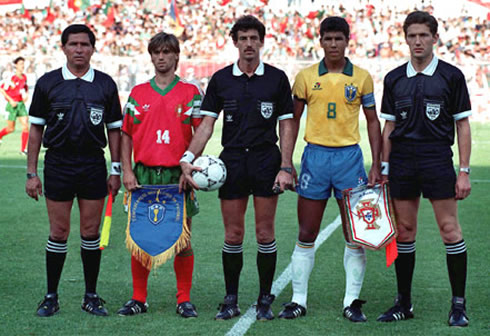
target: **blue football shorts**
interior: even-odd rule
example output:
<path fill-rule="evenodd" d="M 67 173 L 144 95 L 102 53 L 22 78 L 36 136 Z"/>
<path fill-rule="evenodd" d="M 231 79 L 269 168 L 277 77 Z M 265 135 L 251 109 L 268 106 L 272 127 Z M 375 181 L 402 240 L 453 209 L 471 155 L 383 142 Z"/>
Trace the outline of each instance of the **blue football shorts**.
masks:
<path fill-rule="evenodd" d="M 302 197 L 315 200 L 324 200 L 330 198 L 333 188 L 335 199 L 342 199 L 342 190 L 356 187 L 367 183 L 367 176 L 365 171 L 362 152 L 358 144 L 344 147 L 328 147 L 311 144 L 307 144 L 302 155 L 301 168 L 297 189 L 297 193 Z"/>

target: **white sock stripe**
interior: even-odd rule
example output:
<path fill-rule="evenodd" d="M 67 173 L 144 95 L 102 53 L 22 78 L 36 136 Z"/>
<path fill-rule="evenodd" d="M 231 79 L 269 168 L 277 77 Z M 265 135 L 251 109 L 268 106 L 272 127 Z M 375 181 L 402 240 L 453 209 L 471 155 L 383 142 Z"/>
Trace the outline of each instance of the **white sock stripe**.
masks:
<path fill-rule="evenodd" d="M 92 242 L 83 241 L 81 242 L 81 246 L 91 247 L 98 246 L 100 244 L 100 240 L 96 240 L 98 241 L 90 241 Z"/>
<path fill-rule="evenodd" d="M 315 246 L 315 242 L 309 242 L 311 243 L 306 242 L 298 241 L 296 242 L 296 246 L 297 246 L 301 248 L 314 248 Z"/>
<path fill-rule="evenodd" d="M 277 248 L 275 247 L 266 249 L 258 247 L 258 252 L 266 254 L 271 254 L 277 252 Z"/>
<path fill-rule="evenodd" d="M 83 239 L 81 239 L 81 248 L 87 250 L 98 250 L 100 247 L 100 237 L 95 240 L 90 241 Z"/>
<path fill-rule="evenodd" d="M 67 253 L 68 247 L 67 243 L 58 243 L 48 240 L 46 247 L 46 251 L 54 253 Z"/>
<path fill-rule="evenodd" d="M 222 251 L 226 253 L 242 253 L 243 251 L 243 246 L 242 244 L 236 245 L 232 245 L 225 243 L 224 243 Z"/>
<path fill-rule="evenodd" d="M 47 244 L 49 245 L 62 247 L 66 247 L 67 245 L 66 241 L 65 243 L 62 243 L 54 242 L 50 240 L 49 239 Z"/>
<path fill-rule="evenodd" d="M 96 238 L 98 239 L 92 240 L 88 240 L 81 238 L 82 245 L 84 243 L 88 245 L 98 243 L 96 244 L 100 243 L 100 237 Z"/>
<path fill-rule="evenodd" d="M 456 254 L 460 254 L 466 252 L 467 249 L 464 241 L 461 242 L 456 244 L 446 244 L 446 253 L 449 254 L 453 255 Z"/>
<path fill-rule="evenodd" d="M 451 248 L 449 249 L 461 248 L 466 247 L 465 241 L 462 241 L 458 243 L 453 243 L 445 244 L 446 249 Z"/>
<path fill-rule="evenodd" d="M 270 254 L 275 252 L 277 251 L 277 247 L 275 239 L 274 241 L 268 244 L 262 244 L 258 243 L 258 252 L 266 254 Z"/>
<path fill-rule="evenodd" d="M 409 243 L 403 243 L 397 242 L 397 248 L 399 253 L 404 253 L 406 254 L 415 252 L 416 250 L 415 242 Z"/>
<path fill-rule="evenodd" d="M 67 248 L 65 249 L 53 249 L 47 246 L 46 249 L 46 251 L 54 253 L 58 253 L 62 254 L 63 253 L 67 253 Z"/>

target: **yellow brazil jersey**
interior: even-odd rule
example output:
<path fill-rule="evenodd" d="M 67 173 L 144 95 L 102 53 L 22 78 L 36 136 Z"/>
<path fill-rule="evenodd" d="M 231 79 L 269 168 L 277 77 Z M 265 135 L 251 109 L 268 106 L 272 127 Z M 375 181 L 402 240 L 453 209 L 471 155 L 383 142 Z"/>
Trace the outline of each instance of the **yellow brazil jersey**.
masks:
<path fill-rule="evenodd" d="M 329 73 L 323 60 L 319 63 L 304 69 L 297 74 L 292 90 L 293 94 L 297 99 L 305 101 L 307 105 L 307 124 L 304 138 L 308 143 L 331 147 L 342 147 L 356 144 L 360 142 L 359 125 L 359 113 L 361 105 L 367 108 L 375 108 L 375 103 L 372 78 L 367 71 L 354 65 L 346 58 L 347 62 L 342 73 Z"/>

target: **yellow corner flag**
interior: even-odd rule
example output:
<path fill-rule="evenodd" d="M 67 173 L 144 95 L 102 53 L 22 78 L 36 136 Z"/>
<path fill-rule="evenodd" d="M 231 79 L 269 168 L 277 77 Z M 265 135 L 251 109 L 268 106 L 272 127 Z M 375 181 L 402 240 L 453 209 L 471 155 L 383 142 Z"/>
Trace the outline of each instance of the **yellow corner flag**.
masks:
<path fill-rule="evenodd" d="M 109 241 L 110 231 L 112 219 L 112 195 L 110 191 L 109 192 L 106 207 L 103 225 L 101 233 L 100 245 L 100 249 L 102 250 L 107 246 L 108 246 Z"/>

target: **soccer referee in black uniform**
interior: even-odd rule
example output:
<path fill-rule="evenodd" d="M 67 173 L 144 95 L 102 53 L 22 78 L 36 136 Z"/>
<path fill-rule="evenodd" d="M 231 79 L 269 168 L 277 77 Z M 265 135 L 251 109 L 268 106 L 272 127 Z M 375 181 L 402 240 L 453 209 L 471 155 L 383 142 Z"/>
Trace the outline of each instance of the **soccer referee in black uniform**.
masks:
<path fill-rule="evenodd" d="M 29 113 L 31 125 L 29 139 L 26 191 L 29 196 L 37 200 L 39 195 L 43 195 L 42 184 L 37 174 L 37 166 L 41 143 L 47 148 L 44 163 L 44 190 L 50 224 L 50 234 L 46 249 L 47 285 L 47 293 L 37 310 L 37 315 L 45 317 L 54 315 L 59 309 L 57 289 L 67 252 L 67 241 L 70 229 L 70 215 L 74 198 L 77 198 L 80 211 L 81 253 L 83 265 L 86 291 L 82 303 L 82 309 L 92 314 L 103 316 L 108 314 L 103 304 L 103 300 L 95 293 L 101 258 L 99 229 L 103 207 L 104 199 L 109 191 L 115 197 L 120 187 L 120 162 L 119 158 L 120 128 L 122 124 L 122 115 L 116 84 L 109 75 L 93 69 L 89 63 L 95 49 L 95 35 L 86 25 L 71 25 L 64 30 L 61 36 L 62 49 L 68 62 L 63 67 L 45 74 L 37 81 Z M 108 180 L 103 148 L 107 145 L 105 128 L 107 132 L 112 163 L 110 175 Z"/>
<path fill-rule="evenodd" d="M 230 34 L 239 52 L 239 60 L 215 73 L 210 81 L 201 108 L 201 113 L 204 117 L 187 151 L 181 160 L 181 166 L 187 183 L 197 188 L 191 176 L 191 171 L 196 168 L 190 165 L 195 155 L 201 152 L 212 134 L 214 125 L 219 115 L 223 110 L 223 122 L 222 145 L 224 149 L 220 156 L 227 168 L 228 175 L 225 183 L 220 189 L 221 208 L 225 229 L 225 240 L 222 252 L 222 258 L 226 290 L 226 296 L 215 319 L 224 320 L 239 316 L 238 299 L 239 278 L 243 263 L 242 243 L 244 236 L 245 214 L 250 193 L 254 196 L 256 238 L 258 243 L 257 262 L 260 285 L 256 316 L 258 320 L 269 320 L 275 318 L 270 307 L 274 299 L 271 290 L 275 269 L 277 252 L 274 231 L 274 221 L 278 198 L 277 194 L 273 191 L 275 185 L 279 192 L 293 187 L 293 176 L 292 153 L 294 145 L 292 133 L 293 127 L 293 112 L 291 90 L 288 79 L 283 71 L 260 61 L 260 50 L 264 44 L 265 26 L 256 18 L 250 15 L 239 18 L 234 25 Z M 275 128 L 279 120 L 279 127 L 281 152 L 276 144 L 278 140 Z"/>
<path fill-rule="evenodd" d="M 437 58 L 433 53 L 433 47 L 438 41 L 436 18 L 425 12 L 418 11 L 408 14 L 403 27 L 406 40 L 410 50 L 410 61 L 388 73 L 385 78 L 381 115 L 386 121 L 383 132 L 382 175 L 390 180 L 390 191 L 393 198 L 398 229 L 397 244 L 399 255 L 395 263 L 398 291 L 398 295 L 394 306 L 379 317 L 378 321 L 387 322 L 414 318 L 411 300 L 411 285 L 415 262 L 415 241 L 417 229 L 417 217 L 421 194 L 430 200 L 446 251 L 447 263 L 453 298 L 448 322 L 450 326 L 468 326 L 468 320 L 465 309 L 465 287 L 467 268 L 467 254 L 457 213 L 457 201 L 465 199 L 471 192 L 469 176 L 470 171 L 471 133 L 468 118 L 471 114 L 471 105 L 464 75 L 459 69 Z M 458 175 L 454 171 L 451 146 L 454 142 L 455 127 L 458 135 L 459 165 Z"/>

